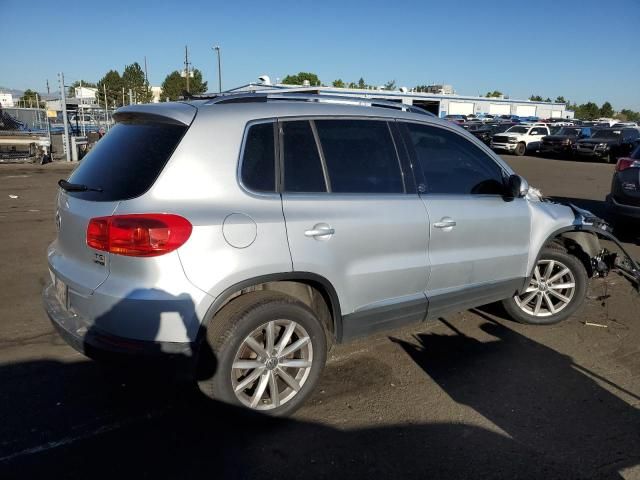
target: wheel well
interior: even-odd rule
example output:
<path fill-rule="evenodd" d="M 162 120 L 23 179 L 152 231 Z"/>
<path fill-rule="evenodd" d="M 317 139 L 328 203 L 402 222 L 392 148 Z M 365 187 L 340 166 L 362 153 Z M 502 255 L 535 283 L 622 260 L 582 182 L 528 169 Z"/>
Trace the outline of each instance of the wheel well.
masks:
<path fill-rule="evenodd" d="M 212 317 L 222 308 L 230 302 L 245 294 L 256 291 L 274 291 L 282 293 L 292 297 L 309 307 L 316 315 L 323 325 L 328 340 L 330 344 L 336 340 L 338 332 L 338 323 L 340 314 L 339 310 L 339 306 L 335 305 L 330 292 L 320 283 L 312 280 L 300 279 L 292 280 L 279 280 L 265 281 L 242 287 L 232 292 L 221 302 L 216 307 Z"/>
<path fill-rule="evenodd" d="M 559 234 L 547 243 L 559 245 L 565 248 L 567 252 L 579 259 L 583 264 L 590 278 L 595 274 L 592 262 L 592 258 L 596 257 L 600 253 L 602 249 L 597 235 L 591 232 L 577 231 L 570 231 Z"/>

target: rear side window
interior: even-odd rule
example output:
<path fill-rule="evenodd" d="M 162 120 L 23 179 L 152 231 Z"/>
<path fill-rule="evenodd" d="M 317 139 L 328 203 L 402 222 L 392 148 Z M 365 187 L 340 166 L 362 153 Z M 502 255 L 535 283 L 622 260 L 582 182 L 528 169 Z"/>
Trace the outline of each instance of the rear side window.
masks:
<path fill-rule="evenodd" d="M 254 191 L 263 192 L 275 192 L 275 156 L 274 123 L 270 122 L 251 125 L 247 133 L 243 155 L 241 176 L 243 185 Z"/>
<path fill-rule="evenodd" d="M 327 166 L 332 192 L 339 193 L 404 193 L 404 188 L 400 164 L 390 132 L 386 122 L 370 120 L 317 120 L 315 123 Z"/>
<path fill-rule="evenodd" d="M 282 123 L 282 141 L 284 172 L 284 190 L 288 192 L 326 192 L 326 186 L 320 157 L 314 135 L 309 121 L 288 121 Z"/>
<path fill-rule="evenodd" d="M 91 188 L 99 188 L 103 191 L 68 192 L 69 195 L 92 201 L 116 201 L 134 198 L 146 192 L 152 185 L 166 164 L 188 127 L 181 125 L 158 123 L 142 123 L 124 122 L 116 124 L 92 149 L 84 158 L 69 180 L 71 183 L 84 184 Z"/>
<path fill-rule="evenodd" d="M 448 130 L 438 127 L 408 123 L 406 124 L 410 141 L 418 161 L 423 171 L 426 183 L 425 192 L 431 194 L 504 194 L 503 172 L 500 166 L 477 146 L 460 135 Z"/>

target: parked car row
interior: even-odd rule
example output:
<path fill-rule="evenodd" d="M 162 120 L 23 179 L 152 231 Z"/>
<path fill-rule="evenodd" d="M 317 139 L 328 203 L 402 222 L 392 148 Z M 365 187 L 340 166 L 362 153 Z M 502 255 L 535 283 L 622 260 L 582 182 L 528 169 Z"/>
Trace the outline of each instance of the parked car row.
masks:
<path fill-rule="evenodd" d="M 494 131 L 488 144 L 493 150 L 513 153 L 520 156 L 528 152 L 534 152 L 544 155 L 557 155 L 567 158 L 590 158 L 614 164 L 618 158 L 630 155 L 640 143 L 640 129 L 636 127 L 612 127 L 606 128 L 594 126 L 560 126 L 544 123 L 521 123 L 510 127 L 501 133 Z M 476 127 L 462 125 L 475 135 Z M 486 143 L 486 135 L 482 137 L 476 135 Z M 484 134 L 485 129 L 476 129 Z"/>

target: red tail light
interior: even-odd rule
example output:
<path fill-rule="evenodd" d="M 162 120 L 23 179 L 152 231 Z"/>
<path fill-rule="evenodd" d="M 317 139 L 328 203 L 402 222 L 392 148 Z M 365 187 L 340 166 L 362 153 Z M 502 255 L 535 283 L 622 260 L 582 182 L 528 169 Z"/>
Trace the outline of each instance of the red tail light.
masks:
<path fill-rule="evenodd" d="M 619 159 L 616 165 L 616 171 L 620 172 L 625 170 L 629 168 L 638 167 L 640 167 L 640 161 L 630 158 L 622 158 L 620 159 Z"/>
<path fill-rule="evenodd" d="M 87 230 L 87 245 L 95 249 L 125 256 L 148 257 L 163 255 L 180 247 L 188 240 L 192 231 L 192 225 L 183 217 L 171 214 L 129 214 L 94 218 L 90 220 Z"/>

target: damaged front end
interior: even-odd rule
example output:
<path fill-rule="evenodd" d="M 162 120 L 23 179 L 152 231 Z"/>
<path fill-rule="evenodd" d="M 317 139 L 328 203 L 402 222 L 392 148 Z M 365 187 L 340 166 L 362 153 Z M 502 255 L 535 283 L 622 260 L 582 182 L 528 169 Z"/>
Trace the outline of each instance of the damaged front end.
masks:
<path fill-rule="evenodd" d="M 637 261 L 632 257 L 621 243 L 612 233 L 612 228 L 607 222 L 588 211 L 569 203 L 568 205 L 574 213 L 576 218 L 573 227 L 568 227 L 562 236 L 576 242 L 584 252 L 588 254 L 594 276 L 605 277 L 612 271 L 621 275 L 631 282 L 634 287 L 640 292 L 640 267 Z M 600 240 L 609 241 L 616 245 L 618 251 L 612 251 L 602 246 Z"/>

